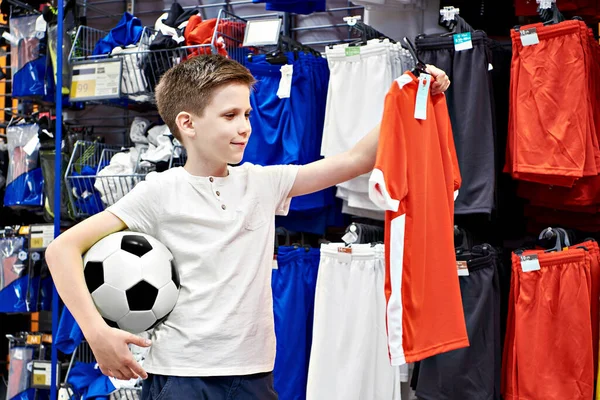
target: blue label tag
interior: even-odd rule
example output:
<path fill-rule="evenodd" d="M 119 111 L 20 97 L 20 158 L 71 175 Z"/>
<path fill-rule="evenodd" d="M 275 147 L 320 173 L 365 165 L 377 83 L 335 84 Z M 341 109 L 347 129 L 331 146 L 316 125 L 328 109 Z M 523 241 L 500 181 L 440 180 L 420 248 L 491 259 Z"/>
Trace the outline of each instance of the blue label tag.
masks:
<path fill-rule="evenodd" d="M 416 98 L 416 102 L 414 115 L 415 119 L 426 120 L 427 116 L 427 105 L 430 87 L 432 78 L 430 74 L 420 73 L 418 83 L 418 88 Z"/>
<path fill-rule="evenodd" d="M 473 49 L 471 32 L 467 32 L 465 33 L 455 34 L 453 35 L 455 50 L 458 51 L 462 51 L 470 49 Z"/>

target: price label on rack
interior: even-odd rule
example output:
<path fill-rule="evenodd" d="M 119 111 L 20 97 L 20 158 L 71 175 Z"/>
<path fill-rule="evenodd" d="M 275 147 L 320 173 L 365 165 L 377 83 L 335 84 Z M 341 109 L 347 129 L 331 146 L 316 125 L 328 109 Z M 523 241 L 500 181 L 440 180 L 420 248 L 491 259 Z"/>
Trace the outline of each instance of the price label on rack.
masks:
<path fill-rule="evenodd" d="M 46 249 L 53 240 L 54 238 L 54 225 L 32 225 L 30 232 L 30 249 Z"/>
<path fill-rule="evenodd" d="M 44 360 L 33 360 L 31 368 L 31 387 L 38 389 L 50 389 L 51 385 L 52 365 L 50 361 Z M 60 368 L 56 368 L 56 382 L 60 382 Z"/>
<path fill-rule="evenodd" d="M 73 72 L 70 97 L 71 101 L 86 101 L 118 98 L 121 94 L 122 60 L 118 59 L 111 59 L 94 62 L 86 62 L 73 65 Z"/>
<path fill-rule="evenodd" d="M 41 335 L 31 334 L 32 335 L 27 335 L 26 343 L 29 345 L 37 345 L 41 344 L 42 338 L 42 336 Z"/>

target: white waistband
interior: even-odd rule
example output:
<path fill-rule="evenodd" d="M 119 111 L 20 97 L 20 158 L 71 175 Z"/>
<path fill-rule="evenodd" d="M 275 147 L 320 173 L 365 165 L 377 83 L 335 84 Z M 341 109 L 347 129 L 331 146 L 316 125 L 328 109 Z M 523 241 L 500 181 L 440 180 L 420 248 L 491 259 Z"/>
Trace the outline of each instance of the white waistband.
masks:
<path fill-rule="evenodd" d="M 373 246 L 370 244 L 356 244 L 347 246 L 343 243 L 329 243 L 321 245 L 321 255 L 336 258 L 348 259 L 349 256 L 352 259 L 374 259 L 372 258 L 383 256 L 384 250 L 384 245 L 378 244 Z"/>

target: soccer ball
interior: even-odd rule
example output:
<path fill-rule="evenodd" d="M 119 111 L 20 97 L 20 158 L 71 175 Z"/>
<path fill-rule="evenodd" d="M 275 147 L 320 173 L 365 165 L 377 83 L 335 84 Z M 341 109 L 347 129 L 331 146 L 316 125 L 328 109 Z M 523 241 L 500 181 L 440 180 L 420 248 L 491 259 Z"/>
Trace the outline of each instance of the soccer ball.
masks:
<path fill-rule="evenodd" d="M 178 273 L 173 262 L 173 256 L 166 246 L 150 235 L 127 231 L 121 231 L 110 235 L 95 243 L 83 257 L 85 281 L 97 309 L 106 322 L 111 326 L 136 334 L 152 329 L 164 320 L 176 305 L 180 286 Z"/>

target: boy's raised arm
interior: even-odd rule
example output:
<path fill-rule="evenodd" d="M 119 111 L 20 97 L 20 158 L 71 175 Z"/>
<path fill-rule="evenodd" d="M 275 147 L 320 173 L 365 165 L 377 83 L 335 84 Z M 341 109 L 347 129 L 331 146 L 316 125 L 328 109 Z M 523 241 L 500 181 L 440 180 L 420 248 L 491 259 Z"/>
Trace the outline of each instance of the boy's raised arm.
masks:
<path fill-rule="evenodd" d="M 349 151 L 302 166 L 299 171 L 289 196 L 294 197 L 315 192 L 351 179 L 371 171 L 376 161 L 380 125 L 373 129 Z M 431 95 L 437 95 L 446 91 L 450 84 L 450 80 L 444 71 L 432 65 L 427 65 L 427 72 L 432 75 L 435 80 L 431 88 Z"/>
<path fill-rule="evenodd" d="M 315 192 L 351 179 L 371 171 L 375 163 L 376 158 L 379 134 L 379 125 L 374 128 L 349 151 L 308 164 L 300 167 L 296 179 L 289 196 L 294 197 Z"/>

